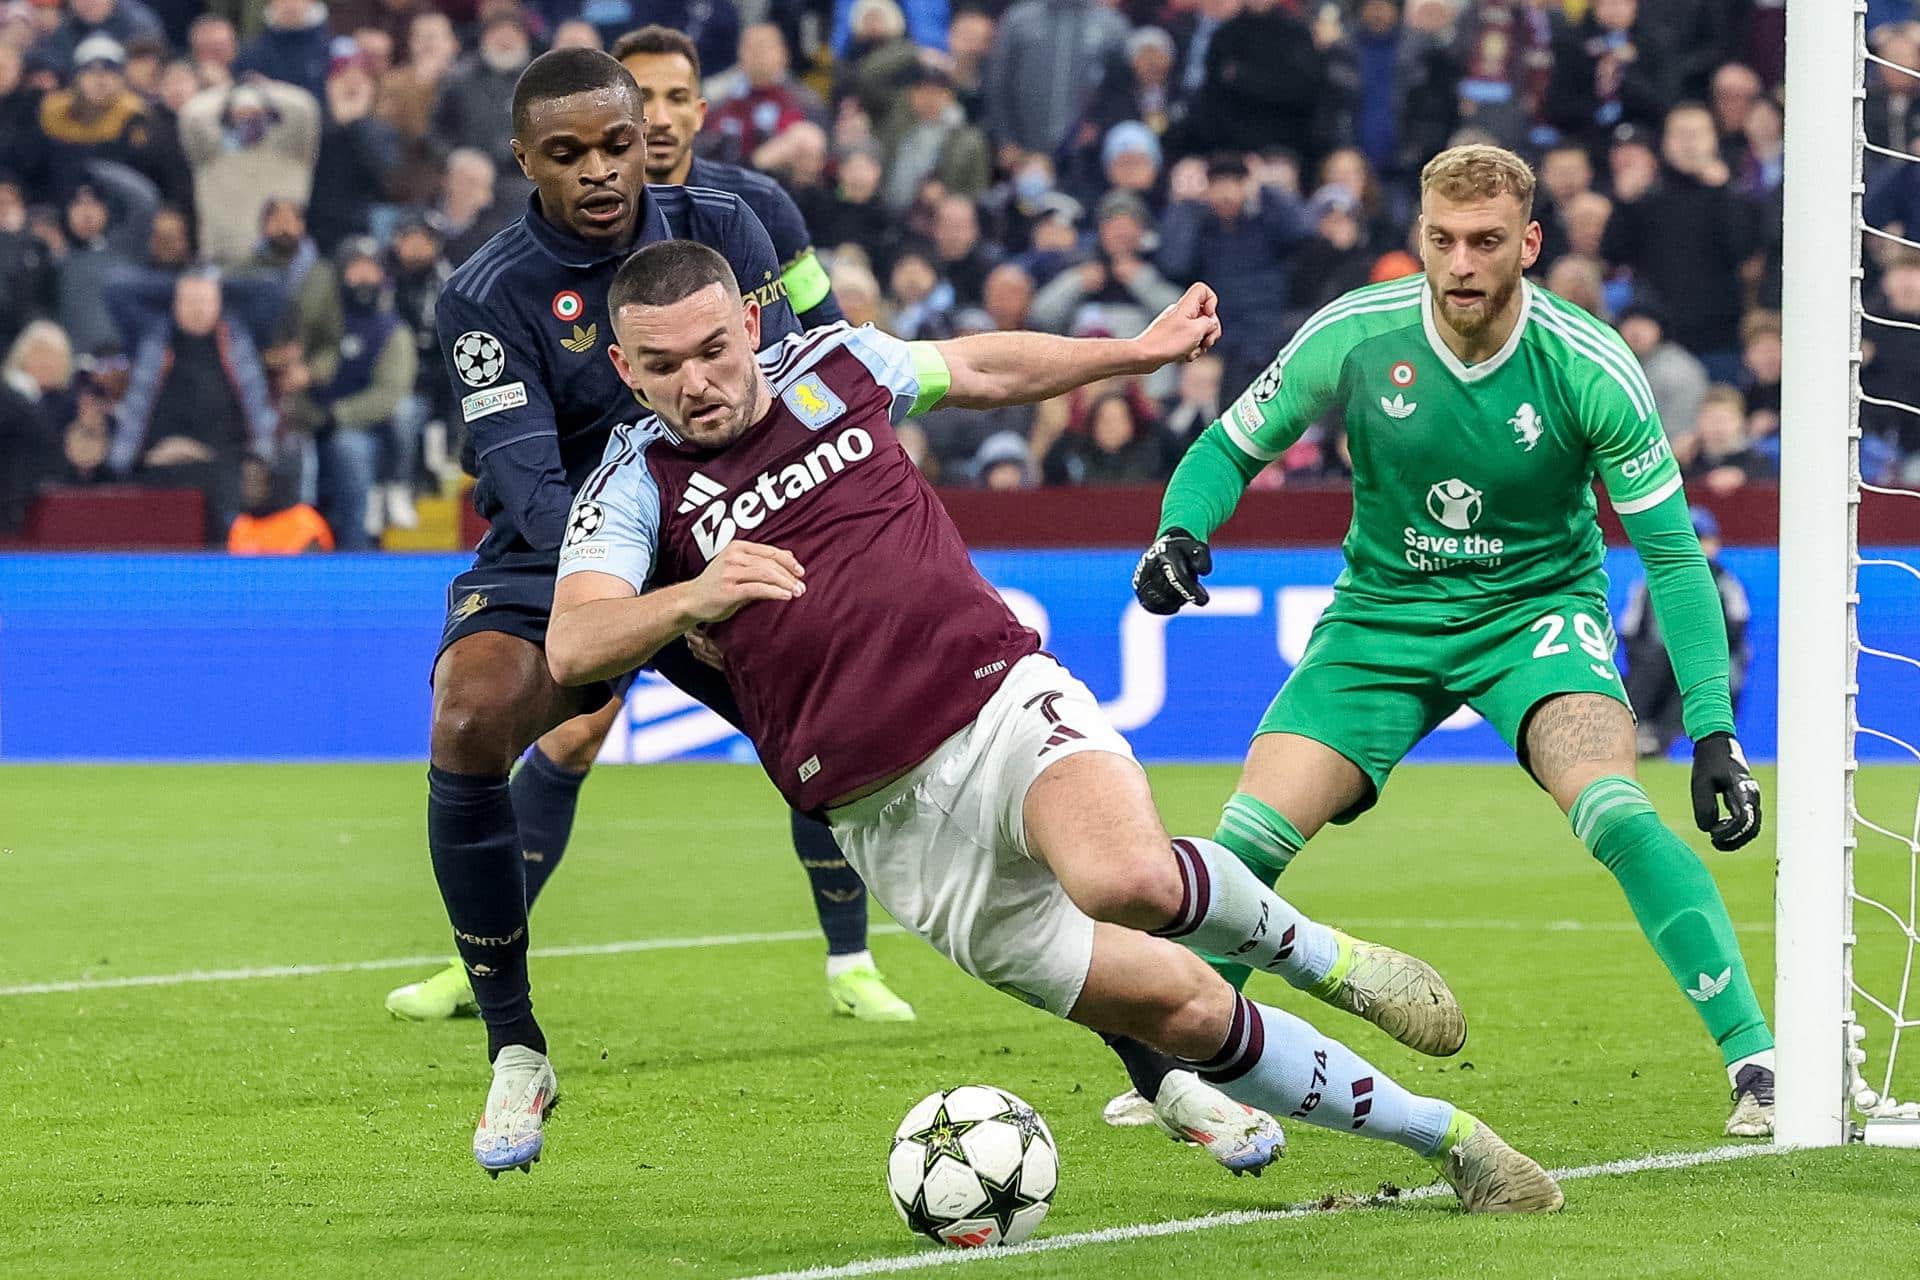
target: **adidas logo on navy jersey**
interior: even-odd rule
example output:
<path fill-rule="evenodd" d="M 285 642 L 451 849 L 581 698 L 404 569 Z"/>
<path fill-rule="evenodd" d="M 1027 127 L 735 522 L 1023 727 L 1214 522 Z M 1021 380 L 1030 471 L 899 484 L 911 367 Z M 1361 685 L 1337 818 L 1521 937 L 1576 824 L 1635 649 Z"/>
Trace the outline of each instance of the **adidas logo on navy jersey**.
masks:
<path fill-rule="evenodd" d="M 798 459 L 780 468 L 763 472 L 729 502 L 718 484 L 697 471 L 688 476 L 687 491 L 676 511 L 683 515 L 700 508 L 693 525 L 693 537 L 704 560 L 711 561 L 740 531 L 757 529 L 770 514 L 803 497 L 851 465 L 872 456 L 875 446 L 873 438 L 864 428 L 853 426 L 815 445 Z"/>

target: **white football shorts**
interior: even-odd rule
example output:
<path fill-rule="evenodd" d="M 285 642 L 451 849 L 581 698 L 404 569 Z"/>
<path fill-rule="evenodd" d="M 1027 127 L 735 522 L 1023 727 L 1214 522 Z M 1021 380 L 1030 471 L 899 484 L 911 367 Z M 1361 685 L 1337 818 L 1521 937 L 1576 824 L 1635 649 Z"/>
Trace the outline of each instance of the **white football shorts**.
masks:
<path fill-rule="evenodd" d="M 1025 1002 L 1065 1017 L 1079 998 L 1092 958 L 1094 922 L 1076 907 L 1048 868 L 1030 856 L 1022 811 L 1028 789 L 1045 769 L 1081 751 L 1105 751 L 1134 759 L 1129 743 L 1110 725 L 1091 692 L 1050 655 L 1033 653 L 1017 662 L 971 724 L 946 740 L 914 770 L 882 790 L 826 814 L 840 847 L 873 894 L 898 921 L 974 976 Z"/>

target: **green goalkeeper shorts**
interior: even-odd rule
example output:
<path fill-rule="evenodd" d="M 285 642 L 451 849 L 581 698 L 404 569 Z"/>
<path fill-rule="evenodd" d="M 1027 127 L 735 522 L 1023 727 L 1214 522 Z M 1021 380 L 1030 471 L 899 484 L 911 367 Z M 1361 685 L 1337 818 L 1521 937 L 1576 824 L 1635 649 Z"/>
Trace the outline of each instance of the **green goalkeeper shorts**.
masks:
<path fill-rule="evenodd" d="M 1394 767 L 1423 738 L 1464 704 L 1488 720 L 1525 765 L 1524 731 L 1529 714 L 1545 700 L 1566 693 L 1599 693 L 1630 706 L 1613 658 L 1615 638 L 1604 600 L 1585 593 L 1540 597 L 1495 609 L 1469 622 L 1441 623 L 1417 610 L 1395 609 L 1338 597 L 1313 630 L 1305 654 L 1264 716 L 1255 734 L 1292 733 L 1318 741 L 1351 760 L 1370 779 L 1372 795 L 1334 820 L 1348 823 L 1372 806 Z"/>

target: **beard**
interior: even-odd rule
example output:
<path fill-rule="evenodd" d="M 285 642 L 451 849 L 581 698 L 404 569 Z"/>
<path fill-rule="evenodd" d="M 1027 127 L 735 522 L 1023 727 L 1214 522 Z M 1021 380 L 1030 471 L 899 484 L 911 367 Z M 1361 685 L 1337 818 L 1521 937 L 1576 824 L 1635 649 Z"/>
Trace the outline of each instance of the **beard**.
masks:
<path fill-rule="evenodd" d="M 757 387 L 759 376 L 757 363 L 750 362 L 738 395 L 724 413 L 718 414 L 696 428 L 690 421 L 679 425 L 678 434 L 691 443 L 704 449 L 722 449 L 735 443 L 753 424 L 757 417 Z"/>
<path fill-rule="evenodd" d="M 1505 311 L 1518 290 L 1520 277 L 1516 274 L 1483 291 L 1483 304 L 1471 310 L 1462 310 L 1450 303 L 1446 297 L 1446 291 L 1438 281 L 1430 280 L 1429 285 L 1436 309 L 1454 331 L 1465 337 L 1474 338 L 1484 334 Z"/>

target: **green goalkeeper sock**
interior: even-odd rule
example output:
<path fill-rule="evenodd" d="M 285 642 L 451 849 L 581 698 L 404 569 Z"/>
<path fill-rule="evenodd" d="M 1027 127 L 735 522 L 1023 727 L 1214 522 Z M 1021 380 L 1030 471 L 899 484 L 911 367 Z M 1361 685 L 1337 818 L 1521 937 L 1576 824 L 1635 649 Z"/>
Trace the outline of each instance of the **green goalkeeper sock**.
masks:
<path fill-rule="evenodd" d="M 1728 1064 L 1772 1048 L 1773 1040 L 1762 1013 L 1723 899 L 1698 855 L 1662 823 L 1642 788 L 1630 778 L 1611 776 L 1597 780 L 1584 789 L 1569 814 L 1575 833 L 1618 881 L 1641 928 L 1666 967 L 1694 1005 Z"/>
<path fill-rule="evenodd" d="M 1235 793 L 1225 807 L 1213 838 L 1236 855 L 1264 884 L 1271 888 L 1304 844 L 1305 839 L 1288 819 L 1270 806 L 1244 793 Z M 1251 971 L 1247 966 L 1208 955 L 1207 962 L 1238 990 L 1243 989 Z"/>

